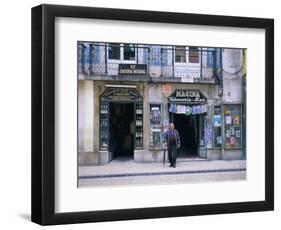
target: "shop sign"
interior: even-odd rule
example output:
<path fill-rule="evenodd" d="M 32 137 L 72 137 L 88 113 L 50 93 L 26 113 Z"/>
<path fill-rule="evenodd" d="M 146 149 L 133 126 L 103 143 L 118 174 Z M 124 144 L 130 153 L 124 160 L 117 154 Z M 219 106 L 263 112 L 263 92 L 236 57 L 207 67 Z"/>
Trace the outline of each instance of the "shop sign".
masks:
<path fill-rule="evenodd" d="M 142 98 L 140 94 L 138 93 L 136 89 L 128 88 L 108 88 L 103 94 L 101 97 L 102 100 L 106 100 L 123 101 L 130 101 L 141 100 Z"/>
<path fill-rule="evenodd" d="M 173 94 L 169 97 L 169 102 L 178 103 L 176 102 L 183 103 L 204 103 L 207 101 L 204 95 L 198 90 L 188 90 L 182 89 L 184 90 L 175 90 Z"/>
<path fill-rule="evenodd" d="M 118 73 L 120 75 L 147 75 L 147 65 L 145 64 L 119 64 Z"/>

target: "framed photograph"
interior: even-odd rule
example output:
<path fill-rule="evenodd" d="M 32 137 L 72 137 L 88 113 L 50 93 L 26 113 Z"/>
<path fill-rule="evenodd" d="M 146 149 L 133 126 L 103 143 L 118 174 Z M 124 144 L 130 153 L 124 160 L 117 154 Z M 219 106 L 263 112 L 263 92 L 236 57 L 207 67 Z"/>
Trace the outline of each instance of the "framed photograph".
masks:
<path fill-rule="evenodd" d="M 32 222 L 44 225 L 186 216 L 274 210 L 274 19 L 269 19 L 117 9 L 51 5 L 42 5 L 32 8 Z"/>

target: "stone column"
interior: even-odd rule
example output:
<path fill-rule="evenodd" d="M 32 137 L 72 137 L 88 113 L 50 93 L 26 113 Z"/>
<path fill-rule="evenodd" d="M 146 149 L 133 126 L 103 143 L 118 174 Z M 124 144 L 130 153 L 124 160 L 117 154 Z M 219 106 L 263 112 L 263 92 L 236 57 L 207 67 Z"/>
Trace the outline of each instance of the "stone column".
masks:
<path fill-rule="evenodd" d="M 223 49 L 222 54 L 222 66 L 223 72 L 222 70 L 223 84 L 223 99 L 222 97 L 223 102 L 228 103 L 241 103 L 242 101 L 242 76 L 243 60 L 243 56 L 242 49 Z"/>
<path fill-rule="evenodd" d="M 222 49 L 222 71 L 223 87 L 222 104 L 243 104 L 243 83 L 242 79 L 243 61 L 243 49 L 228 49 Z M 243 159 L 243 149 L 224 149 L 225 144 L 222 149 L 222 158 L 228 160 Z M 225 125 L 223 124 L 222 134 L 225 139 Z M 242 120 L 242 113 L 240 116 L 240 123 Z M 244 135 L 243 133 L 239 135 Z"/>
<path fill-rule="evenodd" d="M 93 86 L 93 81 L 81 80 L 78 83 L 78 136 L 79 164 L 86 165 L 93 163 L 93 141 L 94 135 L 93 137 L 94 129 L 93 123 L 94 113 L 93 95 L 94 91 Z"/>

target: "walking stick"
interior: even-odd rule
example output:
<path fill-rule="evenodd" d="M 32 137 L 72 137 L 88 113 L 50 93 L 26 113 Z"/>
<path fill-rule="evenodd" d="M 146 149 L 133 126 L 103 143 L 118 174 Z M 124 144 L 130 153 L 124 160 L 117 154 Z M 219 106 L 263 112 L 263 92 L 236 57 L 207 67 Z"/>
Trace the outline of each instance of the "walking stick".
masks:
<path fill-rule="evenodd" d="M 165 156 L 166 148 L 164 148 L 163 161 L 163 167 L 165 163 Z"/>

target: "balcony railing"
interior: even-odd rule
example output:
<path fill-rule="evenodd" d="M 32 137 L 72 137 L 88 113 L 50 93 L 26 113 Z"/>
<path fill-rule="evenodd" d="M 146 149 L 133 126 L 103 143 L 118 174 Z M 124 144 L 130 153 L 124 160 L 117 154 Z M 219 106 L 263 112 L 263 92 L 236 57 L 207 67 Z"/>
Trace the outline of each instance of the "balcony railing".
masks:
<path fill-rule="evenodd" d="M 182 47 L 155 45 L 114 44 L 79 42 L 78 45 L 78 72 L 79 78 L 92 78 L 96 76 L 100 77 L 105 76 L 119 76 L 123 75 L 132 76 L 153 77 L 180 78 L 184 81 L 188 81 L 197 78 L 202 78 L 206 79 L 215 78 L 219 80 L 221 79 L 221 49 L 217 48 L 191 47 L 188 48 Z"/>

